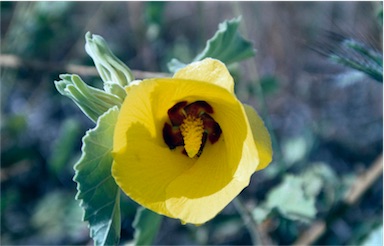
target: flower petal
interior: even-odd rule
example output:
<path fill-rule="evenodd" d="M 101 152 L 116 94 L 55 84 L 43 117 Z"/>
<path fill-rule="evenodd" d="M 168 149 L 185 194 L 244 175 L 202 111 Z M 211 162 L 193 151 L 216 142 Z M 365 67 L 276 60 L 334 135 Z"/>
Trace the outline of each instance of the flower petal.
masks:
<path fill-rule="evenodd" d="M 162 118 L 161 114 L 157 115 L 153 113 L 163 105 L 157 104 L 158 107 L 154 107 L 152 100 L 156 98 L 147 97 L 155 90 L 157 83 L 147 83 L 144 81 L 138 86 L 130 86 L 127 91 L 129 95 L 125 100 L 121 108 L 114 135 L 114 162 L 112 168 L 112 174 L 118 184 L 124 192 L 134 200 L 146 207 L 164 215 L 171 216 L 164 205 L 165 195 L 165 190 L 168 184 L 193 164 L 192 160 L 180 154 L 176 154 L 168 148 L 163 139 L 160 119 Z M 163 110 L 164 118 L 167 110 Z"/>
<path fill-rule="evenodd" d="M 181 69 L 174 74 L 174 78 L 186 79 L 193 80 L 203 81 L 215 84 L 225 88 L 232 93 L 234 93 L 234 82 L 232 77 L 226 67 L 225 64 L 218 60 L 210 58 L 207 58 L 201 61 L 194 62 Z"/>
<path fill-rule="evenodd" d="M 198 160 L 191 168 L 187 170 L 168 186 L 167 191 L 167 200 L 166 205 L 169 211 L 186 223 L 201 224 L 212 218 L 218 213 L 248 185 L 251 176 L 254 172 L 258 164 L 258 157 L 253 138 L 252 133 L 241 104 L 233 96 L 232 103 L 226 102 L 208 102 L 216 112 L 213 116 L 220 125 L 223 131 L 223 137 L 215 144 L 207 144 L 206 148 Z"/>
<path fill-rule="evenodd" d="M 240 191 L 248 185 L 249 180 L 240 180 L 233 178 L 233 174 L 223 151 L 224 142 L 220 141 L 214 145 L 210 146 L 211 148 L 204 151 L 200 158 L 199 163 L 196 163 L 192 168 L 185 172 L 169 185 L 167 189 L 167 195 L 166 206 L 172 215 L 181 219 L 183 223 L 201 224 L 211 219 L 217 214 L 236 196 L 240 193 Z"/>
<path fill-rule="evenodd" d="M 244 108 L 248 118 L 252 131 L 254 139 L 258 152 L 259 157 L 260 159 L 260 163 L 257 168 L 256 171 L 263 169 L 269 165 L 272 160 L 273 151 L 272 150 L 271 141 L 270 136 L 262 120 L 257 113 L 251 106 L 244 104 Z"/>
<path fill-rule="evenodd" d="M 126 194 L 142 205 L 159 213 L 170 217 L 179 218 L 185 222 L 199 224 L 207 221 L 223 209 L 249 182 L 250 177 L 258 165 L 258 155 L 249 124 L 242 105 L 232 93 L 220 86 L 206 82 L 177 79 L 152 79 L 142 81 L 139 85 L 129 86 L 127 90 L 128 95 L 122 105 L 115 130 L 113 151 L 115 160 L 112 169 L 112 174 L 118 184 Z M 215 144 L 207 143 L 200 158 L 190 158 L 180 153 L 180 148 L 171 151 L 164 141 L 162 134 L 163 126 L 168 120 L 167 110 L 180 101 L 185 101 L 189 103 L 197 101 L 206 101 L 213 109 L 212 117 L 218 122 L 222 129 L 222 136 Z"/>

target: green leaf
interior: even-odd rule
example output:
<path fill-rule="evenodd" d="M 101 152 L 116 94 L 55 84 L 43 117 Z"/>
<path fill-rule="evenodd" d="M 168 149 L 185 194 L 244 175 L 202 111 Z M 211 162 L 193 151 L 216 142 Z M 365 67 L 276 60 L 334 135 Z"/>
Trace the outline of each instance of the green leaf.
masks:
<path fill-rule="evenodd" d="M 103 86 L 103 90 L 89 86 L 77 75 L 63 74 L 59 76 L 61 80 L 55 82 L 56 89 L 63 95 L 68 97 L 73 100 L 76 104 L 83 112 L 87 116 L 93 121 L 96 122 L 99 116 L 105 113 L 110 108 L 114 106 L 120 106 L 126 97 L 126 92 L 124 87 L 134 80 L 131 70 L 120 60 L 114 55 L 103 38 L 97 35 L 92 35 L 88 32 L 86 35 L 86 43 L 85 47 L 86 51 L 93 60 L 97 70 L 104 83 Z"/>
<path fill-rule="evenodd" d="M 95 245 L 114 245 L 119 242 L 120 234 L 120 191 L 111 174 L 111 167 L 113 160 L 112 154 L 113 138 L 114 129 L 118 114 L 118 108 L 115 106 L 99 117 L 96 127 L 88 131 L 83 139 L 82 156 L 74 168 L 76 172 L 74 179 L 77 184 L 78 193 L 76 199 L 81 200 L 80 204 L 85 211 L 83 220 L 89 222 L 90 234 L 94 241 Z"/>
<path fill-rule="evenodd" d="M 162 219 L 162 215 L 160 215 L 149 210 L 143 207 L 139 207 L 137 211 L 132 227 L 135 229 L 133 245 L 151 245 L 156 236 L 161 224 Z"/>
<path fill-rule="evenodd" d="M 97 35 L 93 35 L 88 31 L 85 36 L 86 42 L 85 49 L 88 54 L 93 60 L 98 71 L 100 76 L 105 83 L 110 82 L 117 84 L 123 87 L 127 86 L 130 82 L 134 80 L 134 77 L 131 70 L 119 59 L 115 56 L 109 48 L 105 40 L 101 36 Z"/>
<path fill-rule="evenodd" d="M 244 38 L 238 31 L 239 24 L 241 20 L 241 17 L 230 20 L 225 21 L 219 24 L 218 30 L 212 38 L 208 40 L 205 47 L 203 51 L 195 57 L 193 61 L 199 61 L 205 58 L 209 57 L 217 59 L 228 65 L 232 63 L 240 61 L 251 57 L 255 55 L 255 49 L 253 49 L 252 43 Z M 171 72 L 175 72 L 179 69 L 183 67 L 184 64 L 176 59 L 172 59 L 170 63 L 168 63 L 168 67 Z"/>
<path fill-rule="evenodd" d="M 304 136 L 299 136 L 297 137 L 293 137 L 288 139 L 282 143 L 282 150 L 284 158 L 285 161 L 290 164 L 297 162 L 303 159 L 308 151 L 309 146 Z"/>
<path fill-rule="evenodd" d="M 120 107 L 123 101 L 123 99 L 118 96 L 93 87 L 87 85 L 78 75 L 64 74 L 59 75 L 61 81 L 55 81 L 55 85 L 57 90 L 63 95 L 73 100 L 76 104 L 83 112 L 87 116 L 93 121 L 96 122 L 99 117 L 103 114 L 109 109 L 116 105 Z M 112 87 L 105 85 L 109 88 L 113 88 Z"/>
<path fill-rule="evenodd" d="M 284 216 L 290 219 L 295 220 L 301 220 L 305 222 L 308 222 L 315 217 L 316 213 L 315 202 L 315 196 L 306 194 L 305 188 L 305 184 L 304 179 L 298 176 L 286 175 L 282 183 L 277 187 L 272 190 L 269 194 L 267 198 L 266 206 L 271 209 L 277 208 L 280 213 Z"/>
<path fill-rule="evenodd" d="M 330 192 L 334 193 L 336 190 L 340 189 L 340 183 L 339 179 L 334 172 L 329 166 L 324 163 L 320 162 L 316 162 L 303 173 L 302 177 L 305 184 L 305 191 L 307 195 L 312 196 L 317 196 L 321 190 L 326 189 L 324 193 L 330 193 Z"/>
<path fill-rule="evenodd" d="M 260 223 L 270 216 L 272 211 L 276 210 L 285 217 L 292 220 L 300 220 L 304 222 L 308 222 L 314 218 L 316 214 L 315 202 L 317 197 L 322 194 L 322 207 L 329 207 L 337 201 L 341 199 L 345 189 L 340 179 L 329 166 L 321 162 L 314 162 L 305 170 L 297 175 L 288 174 L 284 177 L 283 182 L 273 189 L 271 191 L 267 197 L 267 200 L 255 208 L 252 212 L 254 219 Z"/>
<path fill-rule="evenodd" d="M 238 28 L 241 20 L 241 17 L 236 18 L 219 24 L 219 29 L 212 38 L 208 40 L 205 48 L 193 61 L 198 61 L 208 57 L 215 58 L 227 64 L 227 65 L 253 56 L 255 53 L 251 42 L 242 37 L 238 31 Z"/>
<path fill-rule="evenodd" d="M 340 35 L 334 34 L 337 38 L 341 40 L 337 43 L 329 56 L 331 60 L 351 68 L 355 70 L 360 71 L 364 73 L 379 82 L 383 84 L 383 59 L 382 52 L 379 52 L 365 44 L 353 39 L 344 37 Z"/>

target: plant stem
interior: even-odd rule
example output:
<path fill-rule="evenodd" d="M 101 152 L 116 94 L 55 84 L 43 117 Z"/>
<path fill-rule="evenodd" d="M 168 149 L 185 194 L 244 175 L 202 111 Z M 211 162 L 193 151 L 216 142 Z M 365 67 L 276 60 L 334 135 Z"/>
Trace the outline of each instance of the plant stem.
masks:
<path fill-rule="evenodd" d="M 236 197 L 233 201 L 233 203 L 235 207 L 241 216 L 250 235 L 252 241 L 252 245 L 261 245 L 260 234 L 259 232 L 257 223 L 250 212 L 244 205 L 242 201 L 241 201 L 239 197 Z"/>
<path fill-rule="evenodd" d="M 95 67 L 69 64 L 53 63 L 45 62 L 37 60 L 24 60 L 17 56 L 9 54 L 0 54 L 0 67 L 16 68 L 27 67 L 36 70 L 41 70 L 56 71 L 64 73 L 71 73 L 80 75 L 85 76 L 99 76 L 99 75 Z M 132 70 L 132 72 L 137 79 L 151 78 L 164 77 L 169 77 L 172 75 L 165 73 L 151 72 L 136 70 Z"/>

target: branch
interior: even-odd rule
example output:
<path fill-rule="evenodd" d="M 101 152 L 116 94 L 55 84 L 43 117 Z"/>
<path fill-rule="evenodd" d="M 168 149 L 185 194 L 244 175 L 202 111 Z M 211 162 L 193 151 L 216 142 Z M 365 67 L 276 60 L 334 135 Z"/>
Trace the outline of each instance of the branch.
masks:
<path fill-rule="evenodd" d="M 383 156 L 381 155 L 376 159 L 374 163 L 366 172 L 359 176 L 347 194 L 344 200 L 344 202 L 350 205 L 352 205 L 356 203 L 356 202 L 364 193 L 375 181 L 378 178 L 382 175 L 383 169 Z"/>
<path fill-rule="evenodd" d="M 0 67 L 4 67 L 17 69 L 22 67 L 26 67 L 35 70 L 45 70 L 58 72 L 65 73 L 71 73 L 80 75 L 85 76 L 99 76 L 99 75 L 95 67 L 91 66 L 76 65 L 70 64 L 69 65 L 58 63 L 49 63 L 37 60 L 26 60 L 19 57 L 15 55 L 9 54 L 0 54 Z M 164 77 L 170 77 L 170 74 L 164 73 L 151 72 L 136 70 L 132 70 L 132 72 L 137 79 L 153 78 Z"/>
<path fill-rule="evenodd" d="M 327 226 L 331 225 L 338 215 L 345 213 L 348 207 L 353 206 L 359 199 L 372 185 L 383 173 L 383 155 L 381 154 L 374 162 L 369 169 L 359 176 L 346 194 L 340 205 L 335 208 L 332 212 L 328 214 L 325 220 L 316 222 L 299 237 L 293 245 L 310 245 L 320 238 L 326 230 Z"/>
<path fill-rule="evenodd" d="M 256 222 L 253 218 L 249 211 L 244 205 L 238 196 L 233 201 L 233 203 L 235 207 L 238 211 L 241 216 L 242 219 L 245 224 L 246 228 L 247 228 L 251 238 L 252 244 L 253 245 L 263 245 L 260 241 L 260 237 L 258 229 L 258 226 Z"/>
<path fill-rule="evenodd" d="M 253 245 L 273 245 L 272 241 L 271 240 L 268 236 L 267 234 L 262 227 L 257 223 L 249 209 L 245 206 L 243 201 L 240 199 L 240 195 L 233 200 L 233 203 L 239 214 L 240 214 L 243 221 L 250 235 L 251 239 Z"/>

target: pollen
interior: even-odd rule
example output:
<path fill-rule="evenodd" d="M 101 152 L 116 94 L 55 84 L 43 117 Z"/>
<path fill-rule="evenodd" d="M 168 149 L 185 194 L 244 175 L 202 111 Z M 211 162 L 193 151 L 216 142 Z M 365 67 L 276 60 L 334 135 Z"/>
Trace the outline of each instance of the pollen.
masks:
<path fill-rule="evenodd" d="M 202 154 L 207 141 L 211 144 L 215 144 L 220 138 L 222 131 L 219 125 L 210 114 L 214 113 L 213 109 L 206 101 L 196 101 L 190 104 L 186 101 L 180 101 L 170 108 L 167 112 L 169 120 L 164 123 L 163 132 L 163 138 L 166 145 L 168 145 L 169 149 L 173 150 L 179 147 L 183 147 L 182 152 L 181 153 L 191 158 L 200 157 Z"/>
<path fill-rule="evenodd" d="M 185 151 L 186 151 L 188 156 L 191 158 L 195 157 L 199 152 L 201 148 L 203 141 L 204 129 L 204 125 L 203 120 L 199 117 L 195 117 L 191 115 L 188 115 L 180 126 L 181 133 L 183 137 L 184 141 L 184 145 Z"/>

